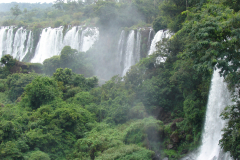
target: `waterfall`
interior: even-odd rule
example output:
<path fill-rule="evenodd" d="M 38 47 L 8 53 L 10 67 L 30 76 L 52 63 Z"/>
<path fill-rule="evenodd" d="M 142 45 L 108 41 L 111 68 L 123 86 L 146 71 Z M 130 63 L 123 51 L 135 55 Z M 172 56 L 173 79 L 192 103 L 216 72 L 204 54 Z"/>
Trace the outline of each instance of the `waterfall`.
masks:
<path fill-rule="evenodd" d="M 135 59 L 135 63 L 134 64 L 138 62 L 139 62 L 139 61 L 141 57 L 140 53 L 141 45 L 141 31 L 142 30 L 138 29 L 137 34 L 136 44 L 135 51 L 135 57 L 134 55 Z"/>
<path fill-rule="evenodd" d="M 131 30 L 128 36 L 127 41 L 127 45 L 126 49 L 124 62 L 123 67 L 124 67 L 122 75 L 123 77 L 134 63 L 133 55 L 134 49 L 134 40 L 135 42 L 134 35 L 134 30 Z"/>
<path fill-rule="evenodd" d="M 81 38 L 79 33 L 79 31 L 80 33 L 82 28 L 75 26 L 73 28 L 68 31 L 64 37 L 64 38 L 63 42 L 64 46 L 69 46 L 73 49 L 77 49 L 76 50 L 80 51 L 80 40 Z"/>
<path fill-rule="evenodd" d="M 231 105 L 231 99 L 230 94 L 227 88 L 227 84 L 224 81 L 223 77 L 220 77 L 219 73 L 217 72 L 221 71 L 219 69 L 214 71 L 213 76 L 211 82 L 211 87 L 208 99 L 208 101 L 205 120 L 203 133 L 202 138 L 202 144 L 199 149 L 193 153 L 191 153 L 186 157 L 181 160 L 231 160 L 229 153 L 224 153 L 219 145 L 218 146 L 220 138 L 221 140 L 222 131 L 220 131 L 224 128 L 226 121 L 221 119 L 220 115 L 221 113 L 227 105 Z"/>
<path fill-rule="evenodd" d="M 25 52 L 24 50 L 23 54 L 20 55 L 19 60 L 22 61 L 24 57 L 25 57 L 28 52 L 30 52 L 31 54 L 33 47 L 33 38 L 32 31 L 29 31 L 28 37 L 27 40 L 27 44 L 25 48 Z"/>
<path fill-rule="evenodd" d="M 223 77 L 220 77 L 219 73 L 219 70 L 215 70 L 213 74 L 212 80 L 211 83 L 211 89 L 209 95 L 206 114 L 206 117 L 205 121 L 203 134 L 202 139 L 202 144 L 200 148 L 200 152 L 197 158 L 197 160 L 229 160 L 229 157 L 226 159 L 222 157 L 226 157 L 223 153 L 221 156 L 221 149 L 219 145 L 218 145 L 220 138 L 221 140 L 222 131 L 220 131 L 224 128 L 225 124 L 225 120 L 222 120 L 220 116 L 221 112 L 223 111 L 226 106 L 231 104 L 231 99 L 230 94 L 227 88 L 227 84 L 223 82 Z"/>
<path fill-rule="evenodd" d="M 13 38 L 13 29 L 15 28 L 11 27 L 1 27 L 0 32 L 0 57 L 1 57 L 7 54 L 12 54 L 12 50 Z"/>
<path fill-rule="evenodd" d="M 123 30 L 122 29 L 121 33 L 118 43 L 118 50 L 117 48 L 118 54 L 118 61 L 120 66 L 122 66 L 123 62 L 123 57 L 124 45 L 125 35 L 125 31 Z"/>
<path fill-rule="evenodd" d="M 153 30 L 154 29 L 150 28 L 148 36 L 147 46 L 148 50 L 151 45 L 151 35 Z"/>
<path fill-rule="evenodd" d="M 86 29 L 82 31 L 81 38 L 81 47 L 80 51 L 86 52 L 86 51 L 90 49 L 95 42 L 96 41 L 98 40 L 99 36 L 99 31 L 96 27 L 94 28 L 86 28 Z"/>
<path fill-rule="evenodd" d="M 32 45 L 33 41 L 32 36 L 32 32 L 30 31 L 29 33 L 26 29 L 20 28 L 19 27 L 14 35 L 13 33 L 14 27 L 10 26 L 12 27 L 2 27 L 0 30 L 0 57 L 5 56 L 3 55 L 9 54 L 11 55 L 18 60 L 22 60 L 27 53 L 32 49 Z"/>
<path fill-rule="evenodd" d="M 62 30 L 63 32 L 63 27 L 56 28 L 52 28 L 50 27 L 42 30 L 41 36 L 36 49 L 34 58 L 30 61 L 33 63 L 41 63 L 46 59 L 51 57 L 55 55 L 59 55 L 61 51 L 63 45 L 62 43 L 63 35 Z"/>
<path fill-rule="evenodd" d="M 41 37 L 38 44 L 36 49 L 34 58 L 30 61 L 37 63 L 35 62 L 41 63 L 46 59 L 56 55 L 59 55 L 64 46 L 69 45 L 67 46 L 71 46 L 72 49 L 77 49 L 75 50 L 86 52 L 93 45 L 96 40 L 98 40 L 99 34 L 99 32 L 97 28 L 86 28 L 84 31 L 83 28 L 79 26 L 79 27 L 75 26 L 67 32 L 65 36 L 63 38 L 63 27 L 55 28 L 50 28 L 43 29 L 42 34 L 41 32 Z"/>
<path fill-rule="evenodd" d="M 148 53 L 148 55 L 152 55 L 157 49 L 156 47 L 157 43 L 163 39 L 164 38 L 170 38 L 171 36 L 171 35 L 168 30 L 164 31 L 165 30 L 159 30 L 154 37 L 151 43 L 150 49 Z"/>
<path fill-rule="evenodd" d="M 11 55 L 15 58 L 19 60 L 21 56 L 22 59 L 22 55 L 23 56 L 25 52 L 24 51 L 25 47 L 24 44 L 27 38 L 27 31 L 21 27 L 21 28 L 18 29 L 15 34 L 14 39 L 13 46 L 13 50 Z"/>

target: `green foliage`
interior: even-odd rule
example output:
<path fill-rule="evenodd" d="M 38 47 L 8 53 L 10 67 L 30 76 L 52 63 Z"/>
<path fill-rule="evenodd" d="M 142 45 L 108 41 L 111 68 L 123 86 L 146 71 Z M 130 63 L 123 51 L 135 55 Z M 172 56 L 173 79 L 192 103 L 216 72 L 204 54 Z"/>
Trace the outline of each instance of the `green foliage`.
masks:
<path fill-rule="evenodd" d="M 154 155 L 154 152 L 146 149 L 142 147 L 140 147 L 136 145 L 122 145 L 120 146 L 114 147 L 107 150 L 103 152 L 100 156 L 96 157 L 96 160 L 103 160 L 101 159 L 108 160 L 114 159 L 119 160 L 151 160 Z"/>
<path fill-rule="evenodd" d="M 51 160 L 48 154 L 45 153 L 41 151 L 33 151 L 30 156 L 29 159 L 30 160 Z"/>
<path fill-rule="evenodd" d="M 60 56 L 54 56 L 48 59 L 44 60 L 43 64 L 44 66 L 44 70 L 45 74 L 49 75 L 53 75 L 57 68 L 68 68 L 72 69 L 72 71 L 78 74 L 83 74 L 87 77 L 92 76 L 93 74 L 93 69 L 85 54 L 86 53 L 78 52 L 76 51 L 78 50 L 73 49 L 72 50 L 70 46 L 65 46 L 62 50 Z"/>
<path fill-rule="evenodd" d="M 93 100 L 93 96 L 88 92 L 80 92 L 76 94 L 73 98 L 68 100 L 68 101 L 72 103 L 82 105 L 80 106 L 85 106 L 90 104 L 90 102 L 91 104 Z"/>
<path fill-rule="evenodd" d="M 30 108 L 35 109 L 39 108 L 41 105 L 46 104 L 50 102 L 59 97 L 61 97 L 61 93 L 58 88 L 57 84 L 52 78 L 46 77 L 42 77 L 38 76 L 40 77 L 35 78 L 32 82 L 25 87 L 25 91 L 23 97 L 23 105 L 26 104 L 30 107 Z"/>
<path fill-rule="evenodd" d="M 52 75 L 56 70 L 56 69 L 60 67 L 60 56 L 54 56 L 50 58 L 44 60 L 43 64 L 44 68 L 44 73 L 48 75 Z"/>
<path fill-rule="evenodd" d="M 21 13 L 22 15 L 22 12 L 19 7 L 20 6 L 16 5 L 10 9 L 12 14 L 15 16 L 15 20 Z"/>
<path fill-rule="evenodd" d="M 187 45 L 185 50 L 184 55 L 190 57 L 194 59 L 194 66 L 198 71 L 203 72 L 207 70 L 211 70 L 216 64 L 216 67 L 221 68 L 221 73 L 224 75 L 236 71 L 239 65 L 239 34 L 240 34 L 238 26 L 239 26 L 239 14 L 235 13 L 227 7 L 220 4 L 210 4 L 212 3 L 202 6 L 201 12 L 194 13 L 189 11 L 190 20 L 185 23 L 183 29 L 178 33 L 188 33 L 186 37 L 186 41 Z"/>
<path fill-rule="evenodd" d="M 69 83 L 72 77 L 72 70 L 68 68 L 62 69 L 63 68 L 58 68 L 54 74 L 53 73 L 53 77 L 56 81 L 63 82 L 64 86 L 65 85 Z"/>
<path fill-rule="evenodd" d="M 33 73 L 29 74 L 15 73 L 16 74 L 9 75 L 7 78 L 6 85 L 7 83 L 8 89 L 8 96 L 10 100 L 14 102 L 17 98 L 21 96 L 24 91 L 24 87 L 28 84 L 32 82 L 31 81 L 37 77 L 37 74 Z"/>
<path fill-rule="evenodd" d="M 222 139 L 220 140 L 220 144 L 224 151 L 230 151 L 231 154 L 234 159 L 239 159 L 240 157 L 239 149 L 240 147 L 240 138 L 239 134 L 240 122 L 240 117 L 238 112 L 239 112 L 240 109 L 239 100 L 236 105 L 226 107 L 224 111 L 221 115 L 223 119 L 227 119 L 228 120 L 227 125 L 228 126 L 223 129 L 224 133 L 222 136 Z"/>

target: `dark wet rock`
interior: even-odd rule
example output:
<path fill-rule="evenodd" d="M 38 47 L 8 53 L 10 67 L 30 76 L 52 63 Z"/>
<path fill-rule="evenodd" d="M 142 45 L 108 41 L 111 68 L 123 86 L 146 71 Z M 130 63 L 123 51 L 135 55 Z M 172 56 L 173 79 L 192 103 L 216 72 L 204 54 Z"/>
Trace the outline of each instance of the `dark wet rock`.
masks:
<path fill-rule="evenodd" d="M 179 137 L 178 133 L 174 133 L 170 136 L 171 140 L 175 143 L 178 143 L 179 141 Z"/>
<path fill-rule="evenodd" d="M 171 131 L 175 131 L 177 128 L 176 123 L 172 123 L 170 127 L 171 129 Z"/>
<path fill-rule="evenodd" d="M 189 151 L 185 149 L 183 150 L 182 150 L 181 154 L 187 154 L 188 152 Z"/>
<path fill-rule="evenodd" d="M 173 144 L 168 144 L 167 147 L 167 149 L 172 149 L 174 147 Z"/>

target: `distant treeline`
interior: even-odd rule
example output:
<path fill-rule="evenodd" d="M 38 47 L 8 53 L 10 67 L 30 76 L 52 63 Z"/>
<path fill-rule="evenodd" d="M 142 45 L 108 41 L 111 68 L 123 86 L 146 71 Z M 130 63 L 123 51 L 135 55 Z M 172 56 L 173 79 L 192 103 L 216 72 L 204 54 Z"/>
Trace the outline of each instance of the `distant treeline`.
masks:
<path fill-rule="evenodd" d="M 35 3 L 22 3 L 12 2 L 10 3 L 0 3 L 0 12 L 6 12 L 10 11 L 11 8 L 15 6 L 13 5 L 18 5 L 21 10 L 28 9 L 26 10 L 31 10 L 37 8 L 41 9 L 45 9 L 51 7 L 52 7 L 53 3 L 39 3 L 41 2 Z"/>

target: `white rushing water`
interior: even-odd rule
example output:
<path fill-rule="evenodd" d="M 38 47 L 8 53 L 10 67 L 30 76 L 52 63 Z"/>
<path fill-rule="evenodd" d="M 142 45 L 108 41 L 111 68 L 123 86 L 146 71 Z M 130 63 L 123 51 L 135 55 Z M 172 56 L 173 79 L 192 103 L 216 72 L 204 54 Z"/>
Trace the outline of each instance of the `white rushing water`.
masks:
<path fill-rule="evenodd" d="M 62 42 L 63 36 L 63 27 L 55 28 L 48 27 L 50 28 L 43 29 L 40 39 L 36 48 L 35 55 L 33 59 L 30 61 L 33 63 L 41 63 L 46 59 L 51 57 L 55 55 L 59 55 L 63 46 Z"/>
<path fill-rule="evenodd" d="M 86 28 L 86 29 L 82 31 L 81 38 L 81 47 L 80 51 L 85 52 L 90 49 L 95 42 L 96 41 L 98 40 L 99 36 L 99 30 L 95 27 L 93 28 Z"/>
<path fill-rule="evenodd" d="M 224 154 L 221 153 L 221 147 L 218 145 L 221 138 L 222 132 L 221 130 L 224 128 L 225 124 L 225 120 L 221 119 L 220 115 L 224 109 L 227 105 L 231 105 L 231 99 L 230 94 L 227 88 L 227 84 L 223 82 L 223 77 L 220 77 L 219 73 L 219 70 L 215 70 L 213 74 L 212 80 L 211 83 L 211 89 L 209 95 L 206 114 L 206 118 L 205 121 L 203 134 L 202 139 L 202 145 L 201 145 L 199 154 L 197 158 L 197 160 L 229 160 L 229 157 Z"/>
<path fill-rule="evenodd" d="M 122 29 L 118 43 L 118 51 L 117 49 L 118 53 L 118 61 L 120 66 L 121 66 L 123 59 L 124 44 L 125 36 L 125 31 L 123 30 Z"/>
<path fill-rule="evenodd" d="M 150 49 L 149 50 L 148 55 L 152 55 L 157 49 L 156 45 L 158 45 L 156 44 L 164 38 L 170 38 L 171 36 L 170 32 L 168 30 L 164 31 L 165 30 L 159 30 L 154 37 L 151 43 Z"/>
<path fill-rule="evenodd" d="M 87 28 L 83 30 L 83 28 L 79 26 L 75 26 L 68 31 L 64 37 L 63 36 L 63 27 L 55 28 L 47 28 L 42 31 L 40 40 L 39 41 L 36 49 L 34 58 L 30 62 L 37 63 L 43 63 L 44 60 L 53 56 L 58 55 L 59 55 L 64 46 L 71 46 L 72 49 L 76 49 L 76 50 L 85 52 L 90 49 L 94 42 L 98 40 L 99 34 L 99 32 L 97 28 Z"/>
<path fill-rule="evenodd" d="M 123 77 L 134 63 L 133 55 L 134 51 L 134 41 L 135 43 L 134 34 L 134 30 L 131 30 L 128 36 L 127 41 L 127 45 L 125 55 L 123 67 L 124 66 L 123 72 L 122 75 Z"/>
<path fill-rule="evenodd" d="M 31 31 L 27 31 L 27 30 L 22 28 L 22 27 L 17 29 L 15 34 L 13 33 L 14 27 L 10 26 L 12 27 L 2 27 L 0 30 L 0 57 L 5 56 L 3 55 L 9 54 L 11 55 L 18 60 L 22 60 L 29 50 L 30 51 L 32 48 L 32 44 L 33 42 L 32 35 Z"/>
<path fill-rule="evenodd" d="M 73 27 L 71 27 L 73 28 L 69 30 L 64 37 L 63 44 L 65 46 L 69 46 L 73 49 L 75 49 L 79 51 L 80 51 L 80 49 L 81 41 L 80 43 L 81 37 L 81 30 L 82 28 L 75 26 Z"/>
<path fill-rule="evenodd" d="M 0 32 L 0 57 L 4 56 L 2 55 L 11 54 L 12 52 L 13 36 L 13 29 L 15 28 L 11 27 L 1 27 Z"/>
<path fill-rule="evenodd" d="M 151 45 L 151 35 L 153 31 L 152 27 L 151 29 L 150 27 L 148 37 L 147 47 L 149 48 Z"/>
<path fill-rule="evenodd" d="M 230 94 L 227 88 L 227 84 L 224 81 L 223 77 L 220 77 L 219 73 L 219 70 L 215 70 L 211 81 L 211 87 L 209 95 L 207 107 L 205 120 L 203 133 L 202 138 L 202 144 L 199 149 L 193 153 L 191 153 L 186 157 L 181 160 L 231 160 L 229 153 L 224 153 L 219 145 L 218 146 L 220 138 L 221 140 L 222 131 L 221 131 L 224 127 L 226 123 L 226 121 L 221 119 L 220 115 L 226 106 L 232 104 Z"/>
<path fill-rule="evenodd" d="M 135 49 L 135 55 L 134 53 L 135 57 L 134 55 L 135 60 L 134 64 L 135 64 L 140 60 L 141 56 L 140 57 L 141 45 L 141 31 L 142 30 L 138 29 L 137 34 L 136 44 Z"/>

